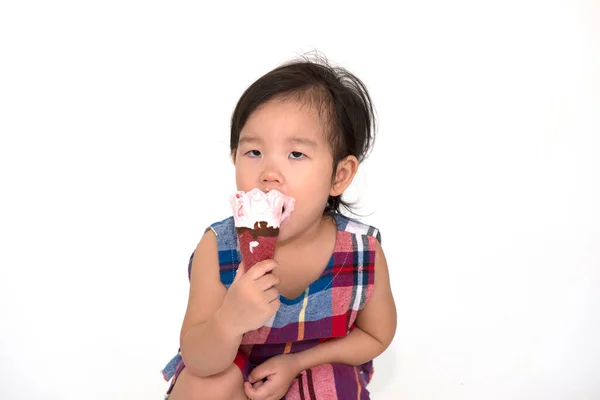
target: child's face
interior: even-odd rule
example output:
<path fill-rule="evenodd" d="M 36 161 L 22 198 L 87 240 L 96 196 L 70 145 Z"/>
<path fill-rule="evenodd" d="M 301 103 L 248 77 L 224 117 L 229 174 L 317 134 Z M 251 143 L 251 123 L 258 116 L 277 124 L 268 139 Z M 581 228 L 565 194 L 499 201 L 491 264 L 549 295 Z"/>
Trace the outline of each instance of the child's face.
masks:
<path fill-rule="evenodd" d="M 258 188 L 264 191 L 275 189 L 296 199 L 295 208 L 289 219 L 281 225 L 279 240 L 285 240 L 303 232 L 311 224 L 321 219 L 332 187 L 333 157 L 325 136 L 323 122 L 313 108 L 294 101 L 273 100 L 264 104 L 252 113 L 241 131 L 237 150 L 234 156 L 237 190 L 247 191 Z"/>

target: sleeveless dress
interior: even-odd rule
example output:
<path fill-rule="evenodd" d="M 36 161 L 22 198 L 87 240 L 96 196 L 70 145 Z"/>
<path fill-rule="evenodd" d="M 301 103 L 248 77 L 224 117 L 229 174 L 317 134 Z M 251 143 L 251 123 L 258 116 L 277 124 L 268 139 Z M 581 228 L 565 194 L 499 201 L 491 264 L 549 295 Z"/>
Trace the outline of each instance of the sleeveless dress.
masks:
<path fill-rule="evenodd" d="M 291 300 L 280 294 L 281 306 L 275 315 L 261 328 L 246 333 L 243 337 L 235 362 L 241 370 L 245 381 L 253 368 L 275 355 L 299 352 L 315 346 L 331 338 L 343 337 L 352 331 L 357 314 L 366 304 L 374 290 L 375 241 L 381 241 L 380 233 L 376 228 L 339 214 L 333 214 L 337 229 L 335 248 L 327 265 L 320 277 L 309 286 L 304 293 Z M 337 363 L 319 365 L 299 373 L 283 400 L 299 400 L 370 399 L 367 387 L 373 373 L 373 362 L 369 361 L 357 367 Z M 233 282 L 241 258 L 233 216 L 210 226 L 217 238 L 221 282 L 228 288 Z M 162 370 L 164 380 L 172 381 L 165 398 L 169 395 L 179 374 L 184 367 L 180 352 Z M 188 278 L 191 274 L 192 255 L 188 265 Z"/>

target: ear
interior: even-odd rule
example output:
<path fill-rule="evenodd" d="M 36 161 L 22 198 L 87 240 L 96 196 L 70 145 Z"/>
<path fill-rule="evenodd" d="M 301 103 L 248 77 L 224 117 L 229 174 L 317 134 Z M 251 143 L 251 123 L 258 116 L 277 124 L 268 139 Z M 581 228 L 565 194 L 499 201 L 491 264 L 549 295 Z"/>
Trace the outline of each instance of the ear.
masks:
<path fill-rule="evenodd" d="M 342 194 L 347 188 L 351 183 L 357 171 L 359 163 L 355 156 L 350 155 L 341 160 L 338 164 L 332 184 L 330 192 L 330 196 L 338 196 Z"/>

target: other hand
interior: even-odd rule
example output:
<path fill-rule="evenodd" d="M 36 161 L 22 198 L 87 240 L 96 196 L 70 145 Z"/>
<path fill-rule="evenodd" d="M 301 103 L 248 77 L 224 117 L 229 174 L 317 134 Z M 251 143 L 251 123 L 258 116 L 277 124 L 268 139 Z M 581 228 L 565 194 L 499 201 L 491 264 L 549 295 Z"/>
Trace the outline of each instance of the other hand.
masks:
<path fill-rule="evenodd" d="M 280 354 L 269 359 L 254 369 L 249 376 L 248 381 L 243 383 L 246 395 L 252 400 L 278 400 L 285 396 L 292 383 L 301 371 L 299 362 L 296 354 Z"/>

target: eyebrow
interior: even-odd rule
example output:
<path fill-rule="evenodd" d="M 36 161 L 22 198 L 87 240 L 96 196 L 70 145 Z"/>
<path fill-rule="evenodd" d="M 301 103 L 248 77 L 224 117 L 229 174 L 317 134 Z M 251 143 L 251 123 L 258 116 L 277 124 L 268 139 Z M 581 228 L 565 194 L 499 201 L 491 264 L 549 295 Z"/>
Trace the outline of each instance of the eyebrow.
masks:
<path fill-rule="evenodd" d="M 289 142 L 306 145 L 306 146 L 315 148 L 318 146 L 316 141 L 306 138 L 296 136 L 288 139 L 288 143 Z M 260 143 L 263 141 L 258 137 L 245 135 L 239 138 L 238 144 L 247 143 Z"/>
<path fill-rule="evenodd" d="M 317 143 L 313 140 L 307 138 L 297 137 L 293 137 L 288 140 L 290 142 L 291 142 L 305 145 L 313 148 L 317 147 Z"/>
<path fill-rule="evenodd" d="M 261 141 L 258 137 L 252 136 L 243 136 L 239 138 L 238 143 L 238 144 L 247 143 L 260 143 Z"/>

